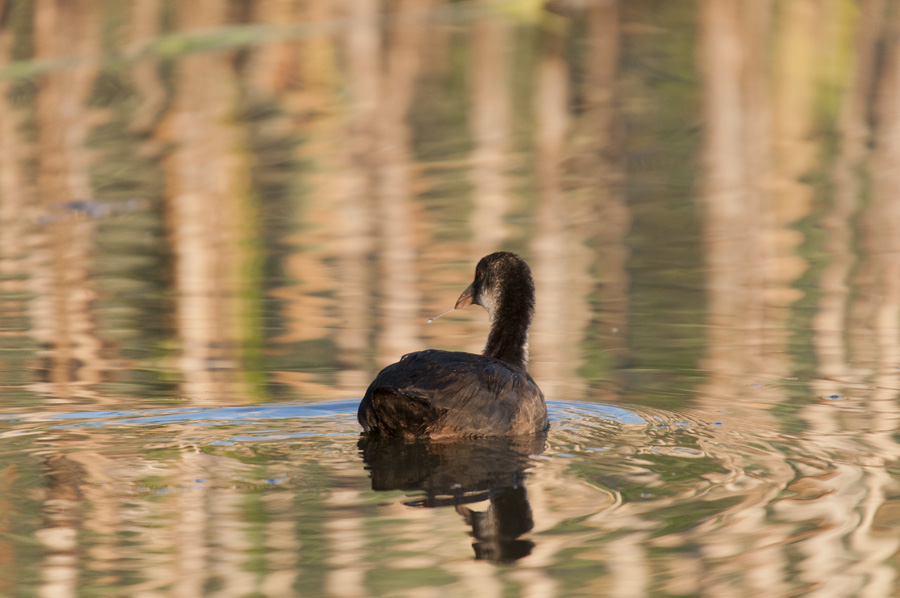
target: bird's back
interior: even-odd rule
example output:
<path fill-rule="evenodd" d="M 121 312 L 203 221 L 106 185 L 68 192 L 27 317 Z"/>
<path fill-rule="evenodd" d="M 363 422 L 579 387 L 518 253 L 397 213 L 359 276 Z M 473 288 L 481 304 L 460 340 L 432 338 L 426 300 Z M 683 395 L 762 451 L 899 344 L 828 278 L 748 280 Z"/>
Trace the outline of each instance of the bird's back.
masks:
<path fill-rule="evenodd" d="M 504 436 L 531 434 L 545 430 L 548 425 L 545 401 L 541 391 L 526 371 L 497 359 L 469 353 L 442 351 L 422 351 L 410 354 L 381 371 L 369 387 L 359 407 L 358 418 L 365 431 L 382 433 L 391 436 L 421 437 Z"/>

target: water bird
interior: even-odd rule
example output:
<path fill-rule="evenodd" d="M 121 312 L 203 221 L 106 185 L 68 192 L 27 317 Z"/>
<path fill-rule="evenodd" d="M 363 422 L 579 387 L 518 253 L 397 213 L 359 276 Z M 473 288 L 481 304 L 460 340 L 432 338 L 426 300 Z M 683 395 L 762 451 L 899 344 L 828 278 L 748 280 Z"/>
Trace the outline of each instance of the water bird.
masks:
<path fill-rule="evenodd" d="M 490 330 L 483 354 L 437 350 L 425 350 L 404 355 L 400 361 L 384 368 L 370 384 L 358 409 L 358 420 L 366 433 L 409 438 L 446 438 L 529 435 L 545 431 L 549 426 L 543 393 L 527 371 L 529 330 L 534 313 L 535 289 L 530 269 L 522 258 L 511 252 L 496 252 L 482 258 L 476 267 L 474 280 L 460 295 L 453 309 L 458 309 L 474 304 L 483 306 L 490 318 Z"/>

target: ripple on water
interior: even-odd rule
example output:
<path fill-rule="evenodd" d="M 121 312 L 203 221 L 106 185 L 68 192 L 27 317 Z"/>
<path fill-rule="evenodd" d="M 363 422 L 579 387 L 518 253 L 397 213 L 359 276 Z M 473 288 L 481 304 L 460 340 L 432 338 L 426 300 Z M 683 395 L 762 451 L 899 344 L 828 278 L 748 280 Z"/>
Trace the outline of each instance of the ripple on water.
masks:
<path fill-rule="evenodd" d="M 799 521 L 787 539 L 808 537 L 816 523 L 805 524 L 811 506 L 841 498 L 841 488 L 861 488 L 850 479 L 859 472 L 845 465 L 843 482 L 825 455 L 817 459 L 800 438 L 744 436 L 735 426 L 692 414 L 589 402 L 549 401 L 551 430 L 539 444 L 507 445 L 468 440 L 462 443 L 362 443 L 355 417 L 358 399 L 310 404 L 270 404 L 239 407 L 148 409 L 21 414 L 3 420 L 3 434 L 18 434 L 0 445 L 5 455 L 19 450 L 23 469 L 35 463 L 35 474 L 18 486 L 23 496 L 34 495 L 60 472 L 81 471 L 83 462 L 92 468 L 83 483 L 88 499 L 132 513 L 138 530 L 180 525 L 185 496 L 211 495 L 203 504 L 251 504 L 272 517 L 296 518 L 309 534 L 326 534 L 331 521 L 366 520 L 372 544 L 387 547 L 378 557 L 389 563 L 409 558 L 411 529 L 427 529 L 427 539 L 416 537 L 415 551 L 459 563 L 473 548 L 477 557 L 510 562 L 550 548 L 566 562 L 597 563 L 620 554 L 616 538 L 646 544 L 647 554 L 696 555 L 698 545 L 711 552 L 726 546 L 758 546 L 772 529 L 784 530 L 790 521 Z M 498 540 L 494 528 L 515 532 Z M 147 568 L 155 566 L 155 554 L 146 556 Z M 39 513 L 33 517 L 35 529 L 44 521 Z"/>
<path fill-rule="evenodd" d="M 565 511 L 573 521 L 585 516 L 591 520 L 608 516 L 607 509 L 626 506 L 646 513 L 647 518 L 670 522 L 674 529 L 677 521 L 699 521 L 709 519 L 722 523 L 730 509 L 745 500 L 747 495 L 771 491 L 769 463 L 783 459 L 776 449 L 757 442 L 754 446 L 719 422 L 688 414 L 637 407 L 575 402 L 550 402 L 553 423 L 545 452 L 536 461 L 536 480 L 551 475 L 566 491 L 557 497 L 559 511 Z M 579 498 L 573 501 L 572 491 L 579 493 Z M 585 486 L 577 491 L 579 479 Z"/>
<path fill-rule="evenodd" d="M 358 400 L 346 400 L 306 404 L 272 404 L 215 408 L 179 408 L 165 409 L 60 413 L 36 417 L 49 420 L 84 420 L 77 424 L 66 424 L 87 427 L 100 427 L 135 424 L 140 425 L 175 423 L 186 423 L 196 425 L 211 425 L 227 422 L 252 424 L 259 421 L 293 419 L 322 418 L 333 418 L 337 420 L 351 414 L 355 417 Z"/>
<path fill-rule="evenodd" d="M 0 438 L 38 435 L 54 442 L 65 435 L 88 434 L 87 438 L 113 452 L 119 449 L 126 452 L 134 451 L 138 438 L 145 448 L 159 449 L 167 446 L 179 450 L 190 444 L 194 446 L 225 447 L 251 443 L 301 443 L 313 439 L 349 444 L 357 437 L 356 409 L 358 400 L 304 404 L 273 404 L 211 408 L 177 408 L 100 411 L 80 411 L 64 413 L 23 413 L 7 416 Z"/>
<path fill-rule="evenodd" d="M 642 407 L 623 407 L 600 403 L 591 403 L 572 401 L 550 401 L 548 405 L 551 422 L 551 433 L 560 446 L 569 446 L 576 452 L 603 452 L 611 450 L 613 446 L 628 447 L 634 452 L 649 450 L 657 452 L 670 450 L 674 453 L 685 455 L 701 455 L 696 446 L 699 437 L 709 437 L 709 430 L 716 422 L 706 422 L 684 414 L 654 410 Z"/>
<path fill-rule="evenodd" d="M 2 416 L 11 425 L 8 434 L 23 433 L 34 427 L 27 424 L 39 424 L 41 429 L 116 428 L 128 427 L 136 431 L 146 427 L 158 430 L 167 426 L 224 427 L 236 433 L 229 441 L 264 441 L 306 437 L 318 434 L 330 436 L 336 435 L 357 434 L 356 412 L 359 399 L 305 404 L 271 404 L 210 408 L 195 407 L 97 411 L 80 411 L 65 413 L 22 413 Z M 656 440 L 677 436 L 688 430 L 699 430 L 704 424 L 681 415 L 640 408 L 627 408 L 608 404 L 571 401 L 548 401 L 548 409 L 552 432 L 561 443 L 573 445 L 577 452 L 607 450 L 600 446 L 591 446 L 591 441 L 635 434 Z M 285 433 L 291 427 L 300 429 L 295 433 Z"/>
<path fill-rule="evenodd" d="M 711 485 L 747 476 L 741 464 L 752 451 L 713 421 L 705 421 L 688 415 L 639 407 L 575 401 L 548 401 L 551 429 L 542 452 L 533 459 L 535 469 L 558 464 L 578 477 L 625 499 L 645 500 L 677 492 L 696 494 L 708 491 Z M 19 414 L 6 418 L 11 427 L 0 435 L 7 437 L 21 434 L 74 432 L 94 430 L 101 434 L 107 447 L 130 441 L 103 432 L 128 431 L 128 437 L 141 439 L 149 449 L 184 448 L 186 444 L 205 446 L 210 452 L 231 451 L 244 447 L 257 452 L 287 454 L 305 458 L 318 453 L 339 454 L 354 460 L 359 429 L 356 419 L 358 399 L 305 404 L 270 404 L 213 408 L 178 408 Z M 757 465 L 753 477 L 760 478 L 765 472 Z"/>

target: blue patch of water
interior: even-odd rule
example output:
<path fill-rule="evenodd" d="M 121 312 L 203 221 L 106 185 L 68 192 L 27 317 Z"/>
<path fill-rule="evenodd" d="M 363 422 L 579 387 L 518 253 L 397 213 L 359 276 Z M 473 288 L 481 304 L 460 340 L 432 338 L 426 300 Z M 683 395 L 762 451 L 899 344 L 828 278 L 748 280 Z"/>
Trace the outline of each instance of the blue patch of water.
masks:
<path fill-rule="evenodd" d="M 547 401 L 548 412 L 551 423 L 565 421 L 584 416 L 626 424 L 646 425 L 649 421 L 637 413 L 621 407 L 600 403 L 590 403 L 574 401 Z"/>
<path fill-rule="evenodd" d="M 46 415 L 22 415 L 26 419 L 37 419 L 66 422 L 53 428 L 88 428 L 133 425 L 185 424 L 199 426 L 250 423 L 271 420 L 347 418 L 355 417 L 359 400 L 352 399 L 309 404 L 272 404 L 215 408 L 178 408 L 75 412 Z M 548 410 L 551 423 L 563 428 L 567 424 L 572 425 L 583 419 L 600 420 L 624 424 L 645 425 L 649 423 L 660 423 L 654 419 L 624 408 L 607 404 L 572 401 L 548 401 Z M 257 440 L 305 436 L 310 433 L 286 434 L 267 430 L 262 433 L 238 440 Z M 688 422 L 678 422 L 682 425 Z"/>
<path fill-rule="evenodd" d="M 230 423 L 255 422 L 265 420 L 311 418 L 323 418 L 337 416 L 355 415 L 359 400 L 342 400 L 303 405 L 289 404 L 276 404 L 249 406 L 201 409 L 195 408 L 80 412 L 48 415 L 45 419 L 54 420 L 91 420 L 83 422 L 54 427 L 101 427 L 130 424 L 144 425 L 178 423 L 194 425 L 214 425 L 226 422 Z"/>

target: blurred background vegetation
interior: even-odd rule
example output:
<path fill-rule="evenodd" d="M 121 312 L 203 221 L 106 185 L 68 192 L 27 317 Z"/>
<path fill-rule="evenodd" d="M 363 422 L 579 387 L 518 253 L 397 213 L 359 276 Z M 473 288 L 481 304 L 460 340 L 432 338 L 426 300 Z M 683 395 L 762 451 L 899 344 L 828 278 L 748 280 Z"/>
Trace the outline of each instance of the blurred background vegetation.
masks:
<path fill-rule="evenodd" d="M 452 594 L 493 595 L 889 595 L 898 570 L 898 384 L 900 339 L 900 9 L 889 0 L 384 0 L 0 0 L 0 461 L 0 595 L 272 595 Z M 356 402 L 377 370 L 408 352 L 429 347 L 481 351 L 488 324 L 476 307 L 425 323 L 454 304 L 481 256 L 500 249 L 520 252 L 533 268 L 538 292 L 529 368 L 549 399 L 554 423 L 541 456 L 501 476 L 514 485 L 528 524 L 517 528 L 534 553 L 517 566 L 484 567 L 471 561 L 478 517 L 461 509 L 414 509 L 400 490 L 376 494 L 357 445 Z M 470 458 L 438 446 L 430 459 L 471 471 Z"/>
<path fill-rule="evenodd" d="M 427 326 L 424 319 L 451 306 L 480 256 L 500 248 L 520 252 L 533 266 L 539 291 L 530 366 L 550 397 L 680 401 L 705 384 L 727 394 L 748 374 L 808 380 L 856 359 L 877 370 L 889 357 L 873 353 L 866 320 L 898 309 L 889 255 L 897 241 L 897 73 L 896 8 L 890 2 L 835 0 L 665 2 L 661 0 L 411 2 L 270 0 L 137 1 L 133 2 L 16 0 L 0 3 L 0 269 L 3 379 L 14 402 L 231 402 L 360 396 L 372 374 L 404 353 L 426 347 L 479 350 L 486 330 L 485 316 L 473 309 Z"/>

